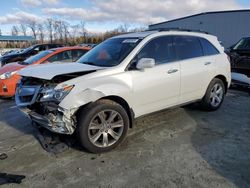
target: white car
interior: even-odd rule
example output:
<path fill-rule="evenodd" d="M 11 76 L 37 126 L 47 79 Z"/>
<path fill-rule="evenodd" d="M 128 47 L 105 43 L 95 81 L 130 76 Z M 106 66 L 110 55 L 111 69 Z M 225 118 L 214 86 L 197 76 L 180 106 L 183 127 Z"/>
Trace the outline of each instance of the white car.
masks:
<path fill-rule="evenodd" d="M 199 101 L 204 110 L 215 110 L 220 107 L 231 81 L 230 64 L 223 48 L 218 41 L 216 37 L 205 33 L 173 30 L 167 31 L 149 31 L 127 34 L 108 39 L 84 55 L 77 63 L 40 65 L 23 69 L 18 73 L 23 77 L 18 86 L 15 99 L 18 107 L 30 117 L 33 122 L 54 132 L 62 134 L 72 134 L 76 132 L 81 145 L 91 152 L 95 153 L 106 152 L 116 147 L 124 138 L 127 132 L 128 128 L 132 127 L 134 118 L 171 107 Z"/>

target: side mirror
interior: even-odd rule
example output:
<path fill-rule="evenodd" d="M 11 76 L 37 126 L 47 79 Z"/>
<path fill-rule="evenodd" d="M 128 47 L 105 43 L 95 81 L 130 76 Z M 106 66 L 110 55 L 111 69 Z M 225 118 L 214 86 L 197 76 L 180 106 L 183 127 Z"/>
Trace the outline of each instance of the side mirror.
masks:
<path fill-rule="evenodd" d="M 137 69 L 142 70 L 146 69 L 147 68 L 151 68 L 155 66 L 155 60 L 152 58 L 143 58 L 139 60 L 136 66 Z"/>

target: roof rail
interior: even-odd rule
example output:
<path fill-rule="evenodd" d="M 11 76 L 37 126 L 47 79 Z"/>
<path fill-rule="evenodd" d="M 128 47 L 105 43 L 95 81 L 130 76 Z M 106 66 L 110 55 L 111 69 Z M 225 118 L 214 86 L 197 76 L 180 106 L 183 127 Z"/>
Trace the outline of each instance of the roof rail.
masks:
<path fill-rule="evenodd" d="M 150 29 L 146 30 L 149 31 L 160 31 L 158 32 L 167 31 L 181 31 L 192 32 L 196 32 L 200 33 L 209 34 L 208 32 L 200 30 L 196 30 L 188 29 L 180 28 L 176 27 L 178 28 L 164 28 Z"/>

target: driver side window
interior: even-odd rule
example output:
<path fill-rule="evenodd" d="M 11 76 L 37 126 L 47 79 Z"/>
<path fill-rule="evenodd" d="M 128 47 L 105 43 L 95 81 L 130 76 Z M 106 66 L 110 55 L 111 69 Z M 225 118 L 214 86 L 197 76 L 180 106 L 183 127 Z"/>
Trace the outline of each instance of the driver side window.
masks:
<path fill-rule="evenodd" d="M 156 65 L 158 64 L 162 64 L 171 62 L 176 60 L 175 52 L 174 50 L 172 38 L 171 36 L 162 36 L 164 37 L 159 37 L 152 40 L 146 44 L 138 54 L 137 57 L 137 61 L 141 59 L 142 58 L 153 58 L 155 61 Z"/>

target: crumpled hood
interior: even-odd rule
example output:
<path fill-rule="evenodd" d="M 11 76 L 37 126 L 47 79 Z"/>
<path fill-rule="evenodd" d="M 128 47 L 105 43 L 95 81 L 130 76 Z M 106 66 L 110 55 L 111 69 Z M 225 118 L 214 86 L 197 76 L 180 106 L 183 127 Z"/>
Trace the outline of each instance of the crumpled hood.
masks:
<path fill-rule="evenodd" d="M 0 75 L 7 72 L 11 72 L 19 70 L 24 67 L 26 66 L 22 65 L 21 65 L 16 62 L 14 63 L 9 63 L 0 68 Z"/>
<path fill-rule="evenodd" d="M 104 69 L 104 67 L 101 67 L 84 64 L 78 63 L 63 63 L 59 64 L 46 64 L 42 65 L 30 66 L 19 71 L 18 74 L 22 76 L 29 77 L 39 78 L 41 79 L 50 80 L 56 76 L 71 73 L 84 72 L 89 71 L 93 71 L 97 70 Z"/>

